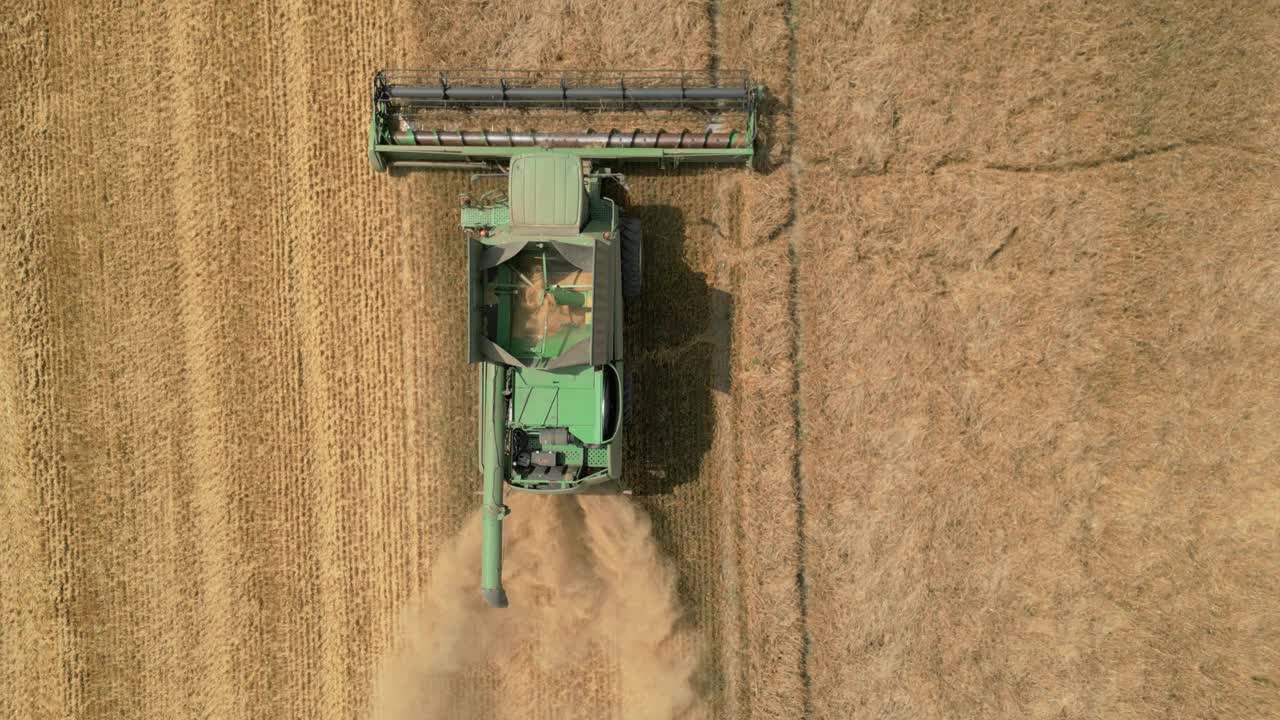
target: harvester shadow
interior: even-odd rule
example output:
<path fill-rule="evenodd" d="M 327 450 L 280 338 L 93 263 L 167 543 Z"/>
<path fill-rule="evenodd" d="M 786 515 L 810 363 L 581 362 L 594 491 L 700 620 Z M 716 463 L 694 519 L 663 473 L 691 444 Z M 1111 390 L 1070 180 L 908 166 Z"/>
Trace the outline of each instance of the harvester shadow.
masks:
<path fill-rule="evenodd" d="M 626 480 L 636 495 L 659 495 L 672 493 L 676 487 L 696 480 L 713 439 L 715 420 L 713 392 L 730 392 L 730 343 L 733 306 L 731 294 L 710 286 L 705 273 L 695 271 L 685 259 L 685 223 L 683 210 L 669 206 L 631 206 L 626 213 L 640 219 L 644 237 L 644 288 L 639 300 L 630 301 L 625 312 L 626 364 L 634 374 L 634 412 L 627 440 Z"/>

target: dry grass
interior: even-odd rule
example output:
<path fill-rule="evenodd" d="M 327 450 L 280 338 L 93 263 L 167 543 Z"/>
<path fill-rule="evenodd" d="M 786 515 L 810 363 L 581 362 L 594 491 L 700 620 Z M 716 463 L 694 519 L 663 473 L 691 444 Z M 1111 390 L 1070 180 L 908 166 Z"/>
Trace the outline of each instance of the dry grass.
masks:
<path fill-rule="evenodd" d="M 444 678 L 442 717 L 502 707 L 521 716 L 561 717 L 566 703 L 595 717 L 703 713 L 711 717 L 1272 717 L 1279 712 L 1280 621 L 1272 587 L 1280 562 L 1280 385 L 1277 129 L 1280 16 L 1267 4 L 1043 5 L 985 10 L 968 3 L 454 3 L 401 2 L 379 13 L 335 3 L 6 7 L 0 120 L 11 129 L 0 195 L 0 467 L 0 717 L 367 717 L 379 657 L 449 636 L 435 616 L 406 638 L 398 622 L 451 588 L 474 543 L 474 379 L 463 358 L 465 249 L 453 229 L 465 173 L 374 176 L 362 154 L 368 76 L 377 66 L 746 67 L 770 88 L 765 172 L 633 170 L 629 204 L 646 225 L 646 297 L 632 314 L 627 362 L 641 372 L 641 435 L 628 458 L 665 563 L 654 550 L 643 514 L 609 515 L 608 527 L 581 525 L 597 548 L 635 554 L 655 593 L 648 628 L 677 628 L 676 655 L 593 648 L 581 688 L 547 680 L 544 649 L 561 658 L 566 617 L 653 651 L 621 618 L 556 613 L 539 564 L 578 556 L 513 552 L 513 585 L 532 599 L 514 645 L 478 659 L 503 673 Z M 668 656 L 666 704 L 639 699 L 631 669 Z M 524 500 L 517 517 L 546 532 L 565 505 Z M 619 578 L 599 571 L 563 597 L 588 598 Z"/>
<path fill-rule="evenodd" d="M 839 12 L 813 2 L 800 6 L 798 131 L 805 164 L 800 184 L 803 404 L 813 707 L 815 717 L 1267 717 L 1276 714 L 1277 620 L 1273 582 L 1280 560 L 1275 472 L 1280 446 L 1280 334 L 1275 331 L 1280 158 L 1266 150 L 1274 140 L 1275 12 L 1259 8 L 1193 4 L 1133 11 L 1072 4 L 984 12 L 966 4 L 857 4 Z M 847 38 L 831 42 L 829 26 L 853 27 Z"/>

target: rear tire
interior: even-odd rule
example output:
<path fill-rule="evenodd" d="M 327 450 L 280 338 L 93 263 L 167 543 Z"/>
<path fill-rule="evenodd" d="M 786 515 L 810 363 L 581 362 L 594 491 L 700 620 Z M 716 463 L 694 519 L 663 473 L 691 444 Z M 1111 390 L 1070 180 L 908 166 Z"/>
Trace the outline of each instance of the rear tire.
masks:
<path fill-rule="evenodd" d="M 616 371 L 612 365 L 607 365 L 603 368 L 606 375 L 606 387 L 602 402 L 602 437 L 609 440 L 614 438 L 621 423 L 625 423 L 625 419 L 616 409 L 620 401 L 624 403 L 624 414 L 625 412 L 625 394 L 626 378 L 622 377 L 621 388 L 619 388 L 619 379 Z"/>
<path fill-rule="evenodd" d="M 636 298 L 641 295 L 643 283 L 643 250 L 641 224 L 638 218 L 630 217 L 623 217 L 620 223 L 620 228 L 622 251 L 622 276 L 623 294 L 625 298 Z"/>

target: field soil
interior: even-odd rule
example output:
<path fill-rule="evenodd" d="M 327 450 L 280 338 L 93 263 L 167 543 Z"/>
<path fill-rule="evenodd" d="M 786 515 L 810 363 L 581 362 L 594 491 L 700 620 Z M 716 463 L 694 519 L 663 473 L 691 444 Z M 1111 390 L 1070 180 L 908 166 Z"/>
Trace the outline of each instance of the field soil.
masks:
<path fill-rule="evenodd" d="M 0 9 L 0 121 L 8 130 L 0 161 L 0 718 L 51 718 L 1269 718 L 1280 714 L 1280 273 L 1280 7 L 1273 3 L 1029 3 L 997 8 L 959 2 L 556 2 L 232 3 L 142 0 L 116 4 L 22 3 Z M 628 167 L 626 205 L 645 227 L 645 297 L 628 308 L 627 365 L 638 372 L 638 417 L 626 460 L 636 497 L 510 498 L 507 612 L 488 611 L 478 597 L 475 371 L 465 363 L 466 289 L 457 195 L 477 188 L 465 172 L 373 174 L 364 153 L 370 76 L 378 67 L 745 68 L 768 89 L 758 170 Z"/>

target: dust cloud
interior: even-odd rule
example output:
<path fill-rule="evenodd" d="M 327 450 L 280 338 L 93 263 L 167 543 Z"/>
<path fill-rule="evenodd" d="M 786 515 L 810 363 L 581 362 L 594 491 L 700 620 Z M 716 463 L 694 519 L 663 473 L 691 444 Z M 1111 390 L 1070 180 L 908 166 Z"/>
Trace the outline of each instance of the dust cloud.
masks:
<path fill-rule="evenodd" d="M 544 497 L 515 495 L 508 499 L 513 512 L 506 522 L 504 582 L 512 604 L 505 610 L 491 610 L 481 598 L 478 585 L 481 529 L 479 513 L 470 518 L 459 535 L 438 555 L 426 588 L 403 616 L 395 649 L 381 662 L 373 690 L 373 720 L 482 717 L 619 718 L 646 720 L 702 718 L 706 712 L 694 680 L 700 664 L 700 646 L 693 628 L 686 623 L 677 597 L 675 570 L 658 550 L 647 514 L 628 498 L 617 496 Z"/>

